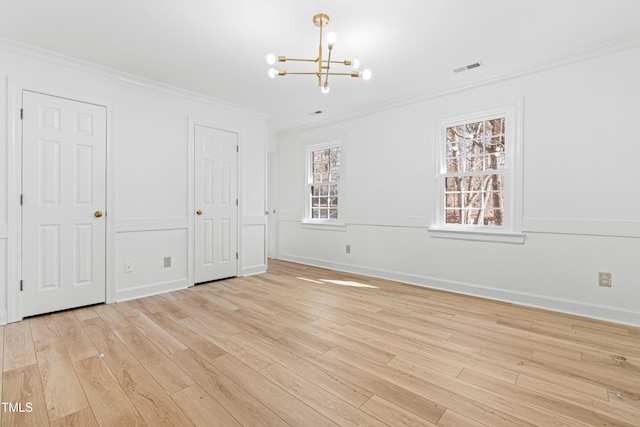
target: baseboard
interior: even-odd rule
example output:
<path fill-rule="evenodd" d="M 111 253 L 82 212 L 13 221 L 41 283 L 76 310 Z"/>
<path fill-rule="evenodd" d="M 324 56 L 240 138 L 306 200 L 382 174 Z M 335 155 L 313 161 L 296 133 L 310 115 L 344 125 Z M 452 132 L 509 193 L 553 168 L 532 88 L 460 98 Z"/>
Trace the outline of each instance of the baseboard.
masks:
<path fill-rule="evenodd" d="M 5 310 L 0 310 L 0 326 L 8 324 L 7 323 L 7 311 Z"/>
<path fill-rule="evenodd" d="M 184 289 L 188 287 L 187 279 L 178 280 L 151 284 L 131 289 L 116 291 L 115 300 L 117 302 L 121 302 L 134 299 L 151 296 L 178 290 Z"/>
<path fill-rule="evenodd" d="M 265 273 L 268 267 L 264 264 L 259 264 L 261 265 L 257 265 L 243 268 L 242 271 L 242 276 L 248 276 Z"/>
<path fill-rule="evenodd" d="M 473 284 L 446 280 L 424 276 L 410 274 L 318 259 L 297 256 L 292 254 L 280 253 L 277 259 L 303 264 L 374 277 L 434 289 L 511 303 L 569 314 L 634 326 L 640 326 L 640 312 L 595 304 L 587 304 L 563 299 L 528 293 L 512 291 Z"/>

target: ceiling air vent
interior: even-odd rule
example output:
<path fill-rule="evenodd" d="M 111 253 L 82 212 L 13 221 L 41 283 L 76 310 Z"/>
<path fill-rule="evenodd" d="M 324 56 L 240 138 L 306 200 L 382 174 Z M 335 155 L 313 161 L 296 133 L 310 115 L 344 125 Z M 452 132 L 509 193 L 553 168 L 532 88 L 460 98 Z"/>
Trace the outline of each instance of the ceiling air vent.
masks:
<path fill-rule="evenodd" d="M 480 62 L 476 62 L 459 68 L 453 69 L 454 73 L 458 73 L 476 68 L 480 67 L 481 65 L 481 63 Z"/>
<path fill-rule="evenodd" d="M 323 114 L 323 111 L 319 110 L 315 111 L 308 114 L 312 116 L 316 115 L 320 115 Z"/>

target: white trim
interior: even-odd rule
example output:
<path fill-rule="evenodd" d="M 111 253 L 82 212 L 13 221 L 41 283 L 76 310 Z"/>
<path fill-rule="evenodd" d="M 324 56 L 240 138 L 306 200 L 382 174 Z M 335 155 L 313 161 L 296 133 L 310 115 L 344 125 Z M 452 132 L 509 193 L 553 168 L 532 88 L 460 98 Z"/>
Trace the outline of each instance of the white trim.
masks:
<path fill-rule="evenodd" d="M 210 97 L 205 95 L 145 78 L 137 75 L 106 67 L 97 64 L 36 47 L 0 37 L 0 49 L 5 51 L 51 63 L 61 65 L 72 69 L 115 80 L 132 85 L 162 92 L 186 99 L 205 103 L 213 106 L 246 114 L 251 114 L 258 118 L 267 119 L 268 115 L 237 104 Z"/>
<path fill-rule="evenodd" d="M 0 224 L 0 239 L 7 239 L 8 237 L 8 224 L 4 222 L 3 222 L 1 223 Z"/>
<path fill-rule="evenodd" d="M 588 219 L 562 219 L 540 218 L 525 218 L 523 227 L 524 231 L 534 233 L 564 234 L 575 235 L 609 236 L 618 237 L 640 238 L 640 222 L 636 221 L 619 221 Z"/>
<path fill-rule="evenodd" d="M 346 222 L 349 226 L 353 225 L 370 226 L 392 227 L 411 228 L 427 228 L 429 224 L 429 218 L 425 216 L 409 216 L 405 217 L 399 216 L 358 216 L 356 217 L 349 217 Z"/>
<path fill-rule="evenodd" d="M 127 219 L 117 220 L 116 225 L 116 233 L 123 233 L 147 231 L 174 230 L 181 229 L 189 229 L 189 220 L 186 218 L 143 218 L 141 219 Z"/>
<path fill-rule="evenodd" d="M 326 142 L 307 144 L 304 151 L 305 155 L 305 177 L 303 189 L 303 201 L 304 205 L 302 222 L 303 226 L 312 226 L 313 228 L 332 227 L 344 227 L 344 219 L 345 215 L 344 202 L 345 199 L 343 191 L 344 187 L 344 153 L 342 139 L 336 139 Z M 338 219 L 311 219 L 311 199 L 309 196 L 309 190 L 313 183 L 311 160 L 311 152 L 326 149 L 337 148 L 340 150 L 340 180 L 333 183 L 338 186 Z M 327 186 L 332 182 L 327 182 Z M 325 184 L 324 182 L 317 184 Z"/>
<path fill-rule="evenodd" d="M 35 81 L 7 76 L 7 91 L 8 177 L 7 266 L 7 322 L 14 322 L 22 319 L 19 286 L 22 270 L 21 207 L 18 201 L 21 193 L 22 161 L 21 151 L 22 143 L 22 122 L 18 115 L 22 105 L 22 95 L 25 90 L 105 107 L 106 116 L 106 151 L 105 155 L 106 169 L 105 213 L 107 212 L 105 223 L 105 303 L 113 302 L 115 295 L 115 216 L 115 169 L 114 116 L 115 107 L 112 101 L 88 97 L 83 93 L 76 93 L 68 88 L 59 87 L 49 82 Z"/>
<path fill-rule="evenodd" d="M 243 277 L 265 273 L 267 270 L 267 265 L 266 263 L 261 265 L 249 266 L 244 268 L 242 274 Z"/>
<path fill-rule="evenodd" d="M 570 300 L 523 292 L 517 292 L 470 283 L 451 281 L 425 276 L 359 266 L 355 265 L 299 256 L 281 252 L 279 259 L 314 266 L 390 280 L 423 287 L 468 295 L 548 310 L 640 327 L 640 311 L 629 310 L 611 306 L 578 302 Z"/>
<path fill-rule="evenodd" d="M 625 51 L 640 48 L 640 36 L 635 34 L 629 36 L 598 44 L 571 55 L 561 57 L 541 65 L 505 73 L 497 76 L 438 92 L 424 92 L 399 98 L 351 113 L 331 118 L 326 118 L 321 121 L 281 129 L 276 131 L 276 135 L 283 136 L 325 127 L 336 124 L 411 105 L 442 98 L 455 94 L 507 81 L 529 76 L 575 64 L 596 58 L 618 53 Z"/>
<path fill-rule="evenodd" d="M 438 126 L 434 126 L 435 132 L 433 145 L 436 173 L 437 188 L 432 225 L 429 229 L 429 234 L 434 237 L 467 240 L 520 243 L 524 243 L 524 237 L 521 233 L 522 228 L 523 190 L 523 153 L 524 99 L 521 95 L 511 103 L 498 106 L 490 106 L 472 111 L 437 119 Z M 506 168 L 495 171 L 505 175 L 504 206 L 505 214 L 503 227 L 494 227 L 449 225 L 445 224 L 444 211 L 444 176 L 446 172 L 446 164 L 443 142 L 446 138 L 446 129 L 451 126 L 483 120 L 499 116 L 506 117 L 506 128 L 505 132 L 506 144 L 505 148 Z M 486 234 L 483 239 L 480 234 Z"/>
<path fill-rule="evenodd" d="M 476 241 L 519 244 L 523 244 L 525 240 L 525 235 L 520 233 L 486 232 L 488 231 L 470 230 L 457 230 L 441 228 L 429 228 L 428 231 L 429 236 L 435 238 L 444 238 L 457 240 Z"/>
<path fill-rule="evenodd" d="M 132 289 L 122 290 L 118 290 L 116 293 L 116 302 L 121 302 L 134 299 L 151 296 L 174 291 L 184 289 L 188 287 L 187 283 L 187 279 L 179 279 L 177 280 L 150 284 Z"/>
<path fill-rule="evenodd" d="M 330 231 L 346 231 L 346 224 L 337 221 L 311 220 L 305 220 L 300 223 L 302 228 L 311 229 Z"/>

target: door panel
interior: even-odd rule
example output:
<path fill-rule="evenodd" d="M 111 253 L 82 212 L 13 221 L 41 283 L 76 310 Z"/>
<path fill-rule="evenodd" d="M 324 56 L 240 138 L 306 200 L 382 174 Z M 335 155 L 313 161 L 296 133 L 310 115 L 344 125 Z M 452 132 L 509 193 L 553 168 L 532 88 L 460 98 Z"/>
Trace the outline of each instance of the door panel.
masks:
<path fill-rule="evenodd" d="M 105 219 L 94 214 L 105 209 L 106 149 L 106 111 L 105 107 L 23 90 L 23 164 L 22 191 L 23 195 L 22 218 L 22 269 L 23 291 L 21 295 L 21 316 L 28 316 L 96 303 L 105 301 L 106 288 L 105 273 Z"/>
<path fill-rule="evenodd" d="M 195 283 L 199 283 L 236 276 L 237 270 L 237 133 L 230 132 L 199 125 L 195 125 L 195 210 Z"/>

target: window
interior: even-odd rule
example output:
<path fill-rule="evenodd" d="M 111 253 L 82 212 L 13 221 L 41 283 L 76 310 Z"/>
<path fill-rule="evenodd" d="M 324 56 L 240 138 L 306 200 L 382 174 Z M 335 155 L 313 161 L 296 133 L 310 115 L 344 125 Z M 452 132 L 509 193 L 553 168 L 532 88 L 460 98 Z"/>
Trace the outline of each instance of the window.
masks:
<path fill-rule="evenodd" d="M 520 118 L 515 114 L 522 108 L 509 107 L 442 121 L 437 139 L 439 168 L 436 225 L 429 230 L 435 237 L 472 238 L 478 240 L 499 240 L 520 243 L 524 240 L 520 230 L 522 176 L 521 145 L 519 127 Z M 502 236 L 495 239 L 487 236 Z"/>
<path fill-rule="evenodd" d="M 472 225 L 481 225 L 493 227 L 504 227 L 505 139 L 505 116 L 498 116 L 475 122 L 459 124 L 446 127 L 445 155 L 446 169 L 444 176 L 444 204 L 446 224 Z"/>
<path fill-rule="evenodd" d="M 341 166 L 340 159 L 340 144 L 336 142 L 332 143 L 312 146 L 308 148 L 307 161 L 307 177 L 306 188 L 307 198 L 306 220 L 312 222 L 337 222 L 340 217 L 339 197 L 340 191 Z"/>

